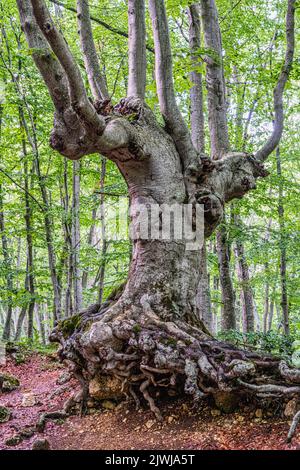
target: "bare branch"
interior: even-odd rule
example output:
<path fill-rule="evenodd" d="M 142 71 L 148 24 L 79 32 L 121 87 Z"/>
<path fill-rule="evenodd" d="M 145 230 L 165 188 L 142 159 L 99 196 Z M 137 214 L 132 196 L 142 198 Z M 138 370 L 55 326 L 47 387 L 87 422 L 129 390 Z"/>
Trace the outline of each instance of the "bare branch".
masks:
<path fill-rule="evenodd" d="M 295 14 L 295 8 L 296 0 L 288 0 L 286 19 L 286 48 L 285 59 L 276 85 L 273 92 L 274 108 L 275 118 L 274 116 L 273 131 L 270 137 L 260 150 L 259 149 L 255 156 L 258 161 L 265 161 L 271 153 L 278 145 L 282 136 L 284 119 L 283 104 L 283 93 L 292 67 L 295 44 L 295 22 L 294 18 Z"/>
<path fill-rule="evenodd" d="M 201 12 L 202 24 L 204 35 L 205 46 L 207 50 L 206 59 L 207 66 L 206 71 L 206 83 L 208 94 L 209 127 L 211 140 L 211 151 L 213 159 L 221 159 L 223 155 L 229 151 L 229 142 L 227 121 L 226 98 L 224 74 L 223 68 L 221 35 L 216 5 L 214 0 L 201 0 Z"/>
<path fill-rule="evenodd" d="M 90 15 L 90 17 L 91 21 L 95 22 L 109 31 L 113 33 L 121 36 L 125 38 L 129 38 L 127 32 L 120 30 L 98 18 L 92 15 Z M 50 2 L 62 7 L 67 10 L 71 12 L 76 13 L 76 9 L 70 6 L 66 5 L 62 2 L 58 0 L 50 0 Z M 154 49 L 149 45 L 147 43 L 146 48 L 146 49 L 153 53 L 154 53 Z"/>
<path fill-rule="evenodd" d="M 146 43 L 145 38 L 146 38 L 145 15 L 145 4 L 144 0 L 128 0 L 128 16 L 129 38 L 129 66 L 128 89 L 128 96 L 135 96 L 144 99 L 145 95 L 146 79 Z"/>
<path fill-rule="evenodd" d="M 160 110 L 166 123 L 166 129 L 172 137 L 174 141 L 182 161 L 183 166 L 185 170 L 192 167 L 197 168 L 200 160 L 193 146 L 190 134 L 186 124 L 176 103 L 173 79 L 172 58 L 168 24 L 164 0 L 149 0 L 149 6 L 153 29 L 155 49 L 155 68 L 157 92 L 160 106 Z"/>
<path fill-rule="evenodd" d="M 204 143 L 204 127 L 203 104 L 202 81 L 202 75 L 196 68 L 199 67 L 199 51 L 201 44 L 201 36 L 200 21 L 199 6 L 196 4 L 192 4 L 188 9 L 189 25 L 189 41 L 191 54 L 191 58 L 194 69 L 190 74 L 190 78 L 192 85 L 190 92 L 191 106 L 191 131 L 193 144 L 199 152 L 204 153 L 205 144 Z"/>
<path fill-rule="evenodd" d="M 97 114 L 94 108 L 88 99 L 82 78 L 78 67 L 67 45 L 65 40 L 55 26 L 44 0 L 31 0 L 34 14 L 37 22 L 39 26 L 64 70 L 68 78 L 69 90 L 72 106 L 78 115 L 82 120 L 84 125 L 95 132 L 96 134 L 101 135 L 105 128 L 105 122 L 103 118 Z"/>
<path fill-rule="evenodd" d="M 90 86 L 95 99 L 104 100 L 110 99 L 106 84 L 105 78 L 101 72 L 98 58 L 94 42 L 91 24 L 88 0 L 77 0 L 77 14 L 81 45 L 82 52 Z"/>

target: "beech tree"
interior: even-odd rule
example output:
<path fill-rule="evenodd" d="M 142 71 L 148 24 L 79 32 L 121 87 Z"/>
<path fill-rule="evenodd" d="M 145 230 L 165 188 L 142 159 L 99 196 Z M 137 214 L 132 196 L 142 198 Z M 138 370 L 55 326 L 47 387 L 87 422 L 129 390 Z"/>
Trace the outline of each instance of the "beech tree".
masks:
<path fill-rule="evenodd" d="M 133 227 L 138 224 L 138 207 L 142 204 L 200 204 L 204 206 L 205 237 L 209 237 L 223 220 L 225 204 L 255 189 L 257 179 L 268 175 L 263 164 L 278 145 L 283 131 L 283 94 L 293 61 L 295 0 L 287 0 L 285 57 L 274 91 L 274 108 L 273 131 L 263 146 L 252 153 L 232 151 L 229 144 L 226 96 L 222 55 L 222 41 L 215 0 L 202 0 L 189 8 L 191 35 L 191 54 L 199 42 L 201 16 L 205 45 L 206 80 L 211 156 L 204 154 L 201 86 L 200 77 L 194 74 L 191 97 L 192 121 L 190 130 L 176 102 L 172 65 L 172 54 L 167 16 L 164 0 L 148 0 L 152 25 L 155 59 L 155 78 L 162 125 L 145 101 L 146 73 L 146 33 L 144 0 L 128 0 L 128 95 L 117 104 L 111 102 L 94 42 L 88 0 L 77 0 L 77 15 L 82 55 L 92 98 L 86 88 L 79 66 L 51 15 L 44 0 L 17 0 L 21 23 L 34 60 L 49 91 L 55 109 L 54 124 L 50 139 L 50 146 L 68 159 L 77 160 L 93 153 L 99 153 L 116 164 L 128 186 Z M 143 396 L 158 419 L 162 417 L 153 399 L 152 389 L 180 388 L 196 400 L 220 390 L 227 393 L 244 392 L 264 398 L 289 396 L 300 393 L 300 373 L 278 358 L 242 350 L 214 339 L 200 318 L 196 300 L 201 268 L 201 251 L 189 251 L 184 240 L 145 240 L 133 239 L 132 259 L 127 282 L 102 304 L 95 304 L 68 320 L 58 323 L 51 336 L 51 340 L 60 342 L 60 358 L 68 362 L 83 385 L 83 410 L 86 402 L 89 381 L 93 378 L 112 376 L 120 380 L 123 390 L 139 402 L 139 394 Z"/>

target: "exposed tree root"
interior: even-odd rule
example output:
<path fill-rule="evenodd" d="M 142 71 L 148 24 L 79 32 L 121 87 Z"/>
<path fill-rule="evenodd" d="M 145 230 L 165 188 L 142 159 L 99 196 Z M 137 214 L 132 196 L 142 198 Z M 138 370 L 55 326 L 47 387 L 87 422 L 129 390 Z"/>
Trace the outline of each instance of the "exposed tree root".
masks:
<path fill-rule="evenodd" d="M 292 368 L 280 358 L 256 352 L 243 350 L 215 339 L 201 329 L 182 320 L 162 321 L 157 313 L 158 305 L 155 303 L 155 311 L 149 296 L 143 296 L 140 300 L 140 306 L 128 304 L 123 298 L 103 310 L 92 315 L 82 314 L 73 331 L 67 336 L 65 332 L 65 321 L 58 325 L 52 334 L 51 339 L 60 343 L 59 357 L 70 365 L 82 384 L 84 409 L 88 392 L 88 384 L 91 379 L 103 375 L 116 377 L 120 381 L 124 394 L 133 398 L 138 408 L 140 404 L 140 398 L 144 398 L 158 420 L 163 418 L 154 400 L 163 390 L 172 388 L 192 396 L 195 402 L 220 391 L 249 396 L 253 399 L 266 401 L 276 399 L 283 401 L 300 396 L 300 371 Z M 293 421 L 288 438 L 290 442 L 300 418 L 299 411 Z"/>
<path fill-rule="evenodd" d="M 297 426 L 300 420 L 300 411 L 298 411 L 294 417 L 288 433 L 287 440 L 288 443 L 290 443 L 295 433 L 296 429 Z"/>
<path fill-rule="evenodd" d="M 65 419 L 66 418 L 69 416 L 64 410 L 60 411 L 57 411 L 42 413 L 39 418 L 39 420 L 36 426 L 37 431 L 39 432 L 43 432 L 45 428 L 46 422 L 49 420 Z"/>

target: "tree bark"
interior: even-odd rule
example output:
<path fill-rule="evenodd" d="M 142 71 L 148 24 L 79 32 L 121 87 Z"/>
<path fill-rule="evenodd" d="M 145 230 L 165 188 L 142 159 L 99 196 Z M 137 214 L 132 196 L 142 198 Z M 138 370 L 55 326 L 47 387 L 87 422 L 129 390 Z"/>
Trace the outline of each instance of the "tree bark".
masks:
<path fill-rule="evenodd" d="M 280 240 L 279 249 L 280 247 L 280 268 L 281 290 L 281 306 L 282 312 L 284 333 L 288 335 L 289 333 L 289 308 L 288 304 L 287 281 L 287 271 L 286 248 L 285 226 L 284 217 L 283 194 L 282 172 L 281 167 L 281 163 L 280 150 L 277 146 L 276 152 L 277 174 L 279 181 L 278 211 L 279 218 Z"/>
<path fill-rule="evenodd" d="M 213 323 L 211 302 L 210 289 L 209 276 L 207 268 L 207 250 L 205 242 L 201 250 L 200 277 L 199 283 L 197 291 L 197 303 L 200 317 L 209 331 L 213 332 L 214 330 Z"/>
<path fill-rule="evenodd" d="M 232 281 L 230 267 L 230 255 L 229 248 L 227 240 L 227 233 L 226 226 L 222 225 L 218 231 L 216 236 L 219 267 L 222 298 L 222 315 L 221 326 L 223 331 L 231 330 L 236 328 L 235 307 L 235 296 Z"/>
<path fill-rule="evenodd" d="M 13 289 L 13 276 L 11 259 L 9 249 L 9 245 L 7 236 L 6 232 L 3 199 L 3 191 L 1 183 L 0 186 L 0 229 L 2 246 L 3 260 L 6 276 L 6 286 L 7 308 L 6 317 L 2 337 L 4 341 L 10 340 L 12 319 L 13 307 L 13 301 L 12 297 Z"/>
<path fill-rule="evenodd" d="M 30 199 L 29 194 L 29 182 L 28 165 L 26 143 L 23 137 L 22 141 L 24 164 L 24 177 L 25 199 L 25 216 L 24 214 L 26 230 L 27 252 L 27 259 L 28 291 L 30 295 L 30 299 L 28 307 L 28 327 L 27 331 L 28 339 L 32 341 L 33 339 L 33 326 L 34 318 L 33 318 L 35 303 L 35 289 L 34 266 L 33 246 L 32 233 L 32 211 Z M 20 117 L 20 123 L 22 129 L 22 122 Z"/>
<path fill-rule="evenodd" d="M 243 244 L 241 240 L 237 239 L 235 245 L 235 250 L 238 266 L 238 274 L 239 280 L 241 284 L 242 300 L 242 307 L 243 329 L 243 333 L 254 331 L 254 302 L 252 289 L 250 284 L 250 280 L 249 269 L 244 250 Z M 235 219 L 235 223 L 239 223 L 239 219 L 236 215 Z"/>
<path fill-rule="evenodd" d="M 82 297 L 82 279 L 80 265 L 80 221 L 79 217 L 80 203 L 80 161 L 73 161 L 73 192 L 72 215 L 72 253 L 73 263 L 72 261 L 73 269 L 74 301 L 74 305 L 75 311 L 80 311 L 82 307 L 83 298 Z"/>

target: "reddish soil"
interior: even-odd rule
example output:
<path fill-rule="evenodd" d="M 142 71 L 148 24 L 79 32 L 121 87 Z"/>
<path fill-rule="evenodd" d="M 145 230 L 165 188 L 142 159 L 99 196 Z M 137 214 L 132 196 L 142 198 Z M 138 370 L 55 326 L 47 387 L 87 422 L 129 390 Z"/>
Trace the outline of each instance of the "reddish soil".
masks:
<path fill-rule="evenodd" d="M 47 438 L 52 449 L 104 449 L 108 450 L 135 449 L 209 449 L 224 450 L 229 449 L 300 450 L 300 431 L 298 430 L 291 445 L 285 442 L 289 425 L 287 421 L 277 417 L 255 418 L 252 413 L 239 412 L 228 415 L 212 416 L 210 407 L 205 406 L 196 410 L 183 400 L 169 401 L 162 404 L 163 423 L 157 423 L 149 410 L 136 411 L 133 407 L 123 403 L 113 410 L 98 410 L 84 417 L 73 416 L 60 423 L 52 421 L 47 423 L 44 433 L 38 433 L 13 447 L 5 446 L 5 441 L 22 429 L 35 425 L 38 419 L 39 414 L 45 411 L 59 410 L 64 402 L 77 386 L 76 382 L 70 380 L 67 385 L 57 385 L 56 381 L 64 371 L 59 364 L 48 357 L 35 354 L 29 357 L 25 364 L 14 365 L 11 359 L 7 365 L 1 369 L 19 378 L 21 385 L 18 390 L 0 395 L 0 404 L 9 407 L 13 414 L 8 422 L 0 425 L 0 449 L 31 449 L 33 441 L 38 438 Z M 22 406 L 23 394 L 34 394 L 35 404 L 28 406 Z M 51 397 L 54 391 L 58 393 Z"/>

